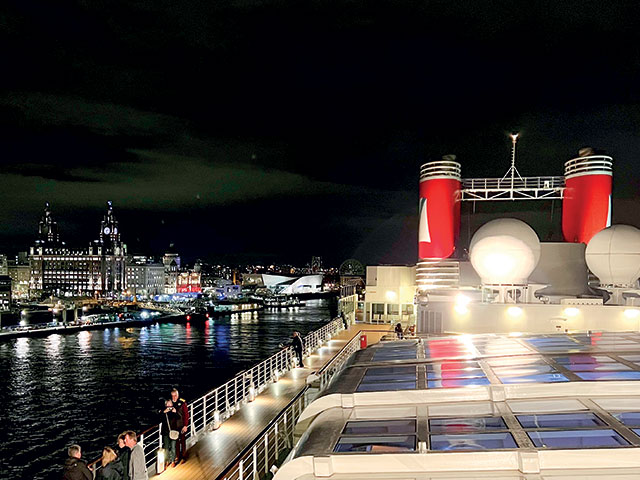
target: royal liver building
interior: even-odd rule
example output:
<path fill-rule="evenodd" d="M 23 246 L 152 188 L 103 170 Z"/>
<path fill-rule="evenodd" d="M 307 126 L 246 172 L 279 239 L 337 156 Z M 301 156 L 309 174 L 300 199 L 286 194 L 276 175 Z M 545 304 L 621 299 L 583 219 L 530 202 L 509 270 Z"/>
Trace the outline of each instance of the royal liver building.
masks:
<path fill-rule="evenodd" d="M 30 249 L 30 296 L 35 298 L 49 295 L 62 296 L 110 296 L 118 294 L 125 289 L 125 275 L 126 245 L 122 243 L 117 221 L 114 215 L 112 202 L 108 201 L 106 212 L 100 226 L 99 238 L 86 248 L 71 248 L 60 240 L 57 223 L 54 221 L 49 203 L 45 204 L 45 209 L 38 228 L 38 238 Z"/>

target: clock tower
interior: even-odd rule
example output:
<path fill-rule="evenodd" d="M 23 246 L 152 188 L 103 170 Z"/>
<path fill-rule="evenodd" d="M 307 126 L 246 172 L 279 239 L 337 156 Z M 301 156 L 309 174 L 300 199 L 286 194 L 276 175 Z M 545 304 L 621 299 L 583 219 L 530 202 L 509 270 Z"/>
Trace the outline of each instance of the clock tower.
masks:
<path fill-rule="evenodd" d="M 120 233 L 117 221 L 114 216 L 112 202 L 108 200 L 107 205 L 107 211 L 101 223 L 99 235 L 99 243 L 103 245 L 105 251 L 112 253 L 121 254 L 122 246 L 120 238 Z"/>
<path fill-rule="evenodd" d="M 107 211 L 100 225 L 99 240 L 96 242 L 101 246 L 102 264 L 102 283 L 104 287 L 104 291 L 114 293 L 123 291 L 126 287 L 125 276 L 126 268 L 125 264 L 126 260 L 126 245 L 122 243 L 118 223 L 114 215 L 112 201 L 107 201 Z"/>

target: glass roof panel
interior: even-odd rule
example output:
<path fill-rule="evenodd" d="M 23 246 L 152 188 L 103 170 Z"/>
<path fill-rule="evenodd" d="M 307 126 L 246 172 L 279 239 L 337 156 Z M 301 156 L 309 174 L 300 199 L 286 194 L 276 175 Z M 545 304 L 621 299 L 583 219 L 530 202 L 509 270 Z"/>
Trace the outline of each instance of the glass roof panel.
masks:
<path fill-rule="evenodd" d="M 442 418 L 429 420 L 429 429 L 432 433 L 451 434 L 459 434 L 476 432 L 480 432 L 488 430 L 507 430 L 504 420 L 500 417 L 467 417 L 465 418 Z"/>
<path fill-rule="evenodd" d="M 584 412 L 582 413 L 568 413 L 554 414 L 532 415 L 517 415 L 516 417 L 523 428 L 579 428 L 603 426 L 607 424 L 594 414 Z"/>
<path fill-rule="evenodd" d="M 583 380 L 591 381 L 614 380 L 640 380 L 640 372 L 636 371 L 631 371 L 627 372 L 621 371 L 615 372 L 576 372 L 576 375 L 580 377 Z"/>
<path fill-rule="evenodd" d="M 428 380 L 427 385 L 428 388 L 452 388 L 463 387 L 478 386 L 489 385 L 490 381 L 486 378 L 472 378 L 433 380 Z"/>
<path fill-rule="evenodd" d="M 367 437 L 361 436 L 345 436 L 340 438 L 333 452 L 359 452 L 382 453 L 393 453 L 407 451 L 414 451 L 416 448 L 416 436 L 371 436 Z"/>
<path fill-rule="evenodd" d="M 606 363 L 602 364 L 577 364 L 565 365 L 565 368 L 575 372 L 587 372 L 610 371 L 620 371 L 631 370 L 631 367 L 623 364 L 617 363 Z"/>
<path fill-rule="evenodd" d="M 500 381 L 504 384 L 535 383 L 548 383 L 567 382 L 570 380 L 563 375 L 559 373 L 549 373 L 545 374 L 538 374 L 522 376 L 499 376 Z"/>
<path fill-rule="evenodd" d="M 579 355 L 562 356 L 556 357 L 552 357 L 554 361 L 561 364 L 585 364 L 598 363 L 615 362 L 615 360 L 605 355 L 591 355 L 577 354 Z"/>
<path fill-rule="evenodd" d="M 628 442 L 612 429 L 598 429 L 596 430 L 572 430 L 550 431 L 530 431 L 526 433 L 530 438 L 536 447 L 543 448 L 588 448 L 615 447 L 628 445 Z"/>
<path fill-rule="evenodd" d="M 356 391 L 359 392 L 385 391 L 411 390 L 416 389 L 416 381 L 411 381 L 405 382 L 399 381 L 401 382 L 385 382 L 361 383 L 358 387 Z"/>
<path fill-rule="evenodd" d="M 362 434 L 366 435 L 381 434 L 405 434 L 414 433 L 416 430 L 416 420 L 412 419 L 404 419 L 400 420 L 390 420 L 368 421 L 351 421 L 347 423 L 342 433 L 344 434 L 357 435 Z"/>
<path fill-rule="evenodd" d="M 510 433 L 505 432 L 501 433 L 480 433 L 460 435 L 430 435 L 431 445 L 431 450 L 444 451 L 457 451 L 464 450 L 468 451 L 479 450 L 491 450 L 517 448 L 515 441 Z"/>
<path fill-rule="evenodd" d="M 640 411 L 638 412 L 620 412 L 612 413 L 613 416 L 621 422 L 628 426 L 640 427 Z"/>

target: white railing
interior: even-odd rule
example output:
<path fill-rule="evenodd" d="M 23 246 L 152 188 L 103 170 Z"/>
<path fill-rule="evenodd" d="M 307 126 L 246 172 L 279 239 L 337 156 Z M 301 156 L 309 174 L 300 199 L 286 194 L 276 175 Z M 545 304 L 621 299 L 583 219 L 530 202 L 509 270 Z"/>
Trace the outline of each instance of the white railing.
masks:
<path fill-rule="evenodd" d="M 558 176 L 544 176 L 540 177 L 534 177 L 514 178 L 512 184 L 512 178 L 481 178 L 463 179 L 462 184 L 463 190 L 501 190 L 513 188 L 515 189 L 538 190 L 544 190 L 564 187 L 564 177 Z"/>
<path fill-rule="evenodd" d="M 423 180 L 435 177 L 447 177 L 460 180 L 461 176 L 461 165 L 457 162 L 449 160 L 443 160 L 426 163 L 422 165 L 420 171 L 420 179 Z"/>
<path fill-rule="evenodd" d="M 326 389 L 331 383 L 331 382 L 344 367 L 354 353 L 360 349 L 360 336 L 361 332 L 358 332 L 342 349 L 319 373 L 320 379 L 320 392 Z"/>
<path fill-rule="evenodd" d="M 285 460 L 286 456 L 293 447 L 295 426 L 302 412 L 306 408 L 309 397 L 306 393 L 310 387 L 305 387 L 262 431 L 227 467 L 217 478 L 217 480 L 260 480 Z M 343 368 L 351 357 L 360 348 L 360 330 L 319 373 L 320 379 L 320 392 L 327 388 L 331 382 Z"/>
<path fill-rule="evenodd" d="M 579 157 L 565 162 L 565 177 L 569 178 L 570 176 L 582 175 L 592 173 L 598 173 L 612 175 L 612 157 L 601 155 L 589 155 L 591 156 Z"/>
<path fill-rule="evenodd" d="M 187 434 L 188 447 L 193 446 L 198 440 L 199 436 L 207 431 L 218 428 L 222 423 L 240 409 L 243 404 L 250 401 L 270 384 L 275 381 L 294 366 L 294 352 L 290 346 L 277 352 L 268 358 L 248 370 L 241 372 L 230 380 L 202 396 L 189 402 L 189 428 Z M 343 322 L 341 318 L 335 318 L 327 324 L 303 337 L 304 358 L 316 350 L 343 329 Z M 161 423 L 147 429 L 140 435 L 139 442 L 143 443 L 146 463 L 150 473 L 154 474 L 158 454 L 158 450 L 162 448 L 162 440 Z M 302 410 L 296 412 L 298 416 Z"/>

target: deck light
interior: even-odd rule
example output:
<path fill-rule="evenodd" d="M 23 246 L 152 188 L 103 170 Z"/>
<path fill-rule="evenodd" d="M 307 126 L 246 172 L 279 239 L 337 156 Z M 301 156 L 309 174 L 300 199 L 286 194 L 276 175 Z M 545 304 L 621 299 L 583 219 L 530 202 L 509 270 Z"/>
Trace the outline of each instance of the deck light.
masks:
<path fill-rule="evenodd" d="M 569 317 L 573 317 L 577 316 L 580 312 L 578 308 L 574 307 L 569 307 L 564 309 L 564 314 Z"/>
<path fill-rule="evenodd" d="M 215 430 L 219 428 L 222 422 L 221 423 L 221 418 L 219 410 L 215 410 L 213 413 L 213 429 Z"/>
<path fill-rule="evenodd" d="M 640 310 L 635 308 L 624 309 L 624 314 L 627 318 L 632 319 L 637 318 L 640 314 Z"/>
<path fill-rule="evenodd" d="M 517 317 L 521 316 L 523 312 L 522 308 L 514 306 L 510 307 L 507 310 L 508 315 L 512 317 Z"/>
<path fill-rule="evenodd" d="M 248 400 L 249 402 L 253 402 L 254 401 L 256 396 L 256 392 L 255 388 L 253 384 L 251 384 L 248 390 Z"/>
<path fill-rule="evenodd" d="M 163 473 L 165 469 L 165 452 L 163 448 L 159 448 L 157 451 L 157 455 L 156 472 L 159 474 Z"/>

